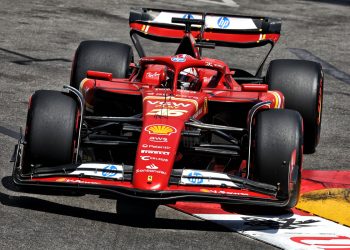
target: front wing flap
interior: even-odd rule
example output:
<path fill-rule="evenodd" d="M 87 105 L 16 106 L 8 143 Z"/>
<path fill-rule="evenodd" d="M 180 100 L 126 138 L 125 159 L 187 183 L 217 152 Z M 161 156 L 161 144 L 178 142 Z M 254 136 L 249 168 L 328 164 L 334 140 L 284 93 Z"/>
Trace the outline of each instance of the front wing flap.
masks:
<path fill-rule="evenodd" d="M 282 207 L 288 204 L 289 197 L 278 197 L 278 187 L 253 181 L 247 179 L 215 172 L 185 169 L 181 169 L 173 170 L 168 186 L 165 190 L 147 191 L 134 188 L 132 184 L 132 179 L 133 167 L 128 165 L 115 165 L 96 163 L 87 163 L 85 164 L 73 164 L 33 169 L 32 173 L 27 175 L 21 173 L 20 167 L 14 167 L 13 174 L 13 179 L 16 184 L 23 187 L 35 187 L 32 192 L 54 190 L 62 190 L 87 194 L 91 194 L 106 195 L 113 198 L 123 197 L 150 200 L 163 204 L 179 201 L 195 201 L 240 204 L 263 205 Z"/>

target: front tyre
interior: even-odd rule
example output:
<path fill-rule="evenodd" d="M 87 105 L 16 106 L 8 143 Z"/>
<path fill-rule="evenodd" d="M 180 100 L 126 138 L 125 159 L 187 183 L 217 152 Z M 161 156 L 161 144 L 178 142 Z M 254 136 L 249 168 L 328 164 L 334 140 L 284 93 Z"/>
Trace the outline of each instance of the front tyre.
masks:
<path fill-rule="evenodd" d="M 47 90 L 39 90 L 34 93 L 31 99 L 30 105 L 27 116 L 27 122 L 25 138 L 26 144 L 24 154 L 23 172 L 27 173 L 30 172 L 32 166 L 51 166 L 72 163 L 74 141 L 76 137 L 77 107 L 76 101 L 69 95 L 63 92 Z"/>
<path fill-rule="evenodd" d="M 292 175 L 294 185 L 291 198 L 285 208 L 290 208 L 295 206 L 298 200 L 300 187 L 302 160 L 302 119 L 299 113 L 293 110 L 275 109 L 263 111 L 258 114 L 256 118 L 255 133 L 255 148 L 253 172 L 254 180 L 280 187 L 279 196 L 283 199 L 289 196 L 289 163 L 293 157 L 296 167 L 295 171 Z"/>

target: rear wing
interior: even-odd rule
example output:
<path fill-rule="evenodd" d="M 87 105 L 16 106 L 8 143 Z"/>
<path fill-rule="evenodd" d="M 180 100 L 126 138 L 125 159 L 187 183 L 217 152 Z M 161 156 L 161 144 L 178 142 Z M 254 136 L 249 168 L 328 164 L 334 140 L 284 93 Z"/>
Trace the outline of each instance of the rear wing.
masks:
<path fill-rule="evenodd" d="M 281 20 L 266 17 L 246 16 L 219 14 L 211 13 L 191 12 L 143 8 L 140 10 L 131 10 L 129 18 L 129 23 L 131 30 L 131 37 L 135 33 L 148 39 L 163 42 L 180 42 L 184 35 L 184 24 L 172 23 L 172 18 L 202 19 L 205 25 L 193 25 L 191 31 L 193 37 L 200 41 L 211 42 L 217 46 L 238 47 L 245 47 L 249 48 L 262 46 L 268 44 L 274 45 L 278 40 L 280 36 L 281 24 Z"/>

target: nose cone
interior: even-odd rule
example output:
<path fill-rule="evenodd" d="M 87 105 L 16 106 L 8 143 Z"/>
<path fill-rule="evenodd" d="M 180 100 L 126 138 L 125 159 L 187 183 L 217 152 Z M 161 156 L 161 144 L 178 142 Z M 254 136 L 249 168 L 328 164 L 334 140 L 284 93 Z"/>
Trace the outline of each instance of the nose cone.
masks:
<path fill-rule="evenodd" d="M 168 185 L 169 180 L 175 160 L 185 122 L 198 111 L 199 105 L 199 101 L 188 98 L 156 96 L 153 92 L 152 95 L 145 95 L 143 102 L 143 127 L 141 133 L 137 150 L 133 176 L 133 183 L 134 187 L 144 190 L 164 190 Z"/>

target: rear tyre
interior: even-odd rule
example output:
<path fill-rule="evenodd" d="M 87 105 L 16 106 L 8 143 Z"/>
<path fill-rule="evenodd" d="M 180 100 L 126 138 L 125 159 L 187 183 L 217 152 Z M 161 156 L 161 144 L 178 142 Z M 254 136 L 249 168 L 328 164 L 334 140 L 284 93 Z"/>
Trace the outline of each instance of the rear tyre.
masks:
<path fill-rule="evenodd" d="M 299 112 L 303 118 L 304 128 L 304 153 L 314 153 L 319 142 L 321 126 L 322 105 L 323 95 L 323 76 L 321 64 L 315 62 L 302 60 L 279 59 L 271 61 L 267 72 L 266 79 L 270 90 L 277 90 L 282 92 L 285 97 L 285 108 L 295 110 Z"/>
<path fill-rule="evenodd" d="M 71 163 L 73 158 L 73 147 L 76 131 L 77 105 L 74 98 L 65 93 L 56 91 L 44 90 L 39 90 L 33 94 L 27 116 L 27 128 L 25 137 L 26 143 L 24 155 L 25 159 L 23 172 L 29 172 L 31 168 L 31 165 L 36 165 L 51 166 Z"/>
<path fill-rule="evenodd" d="M 253 173 L 254 179 L 261 182 L 273 185 L 280 185 L 279 197 L 283 199 L 288 197 L 289 163 L 291 159 L 293 151 L 295 151 L 294 156 L 295 163 L 297 167 L 292 175 L 294 185 L 291 199 L 285 207 L 290 208 L 295 206 L 298 200 L 301 176 L 302 158 L 302 119 L 299 113 L 293 110 L 274 109 L 259 113 L 256 118 L 255 133 L 255 149 Z"/>
<path fill-rule="evenodd" d="M 71 74 L 71 78 L 70 85 L 78 90 L 82 79 L 86 78 L 86 73 L 88 70 L 92 70 L 112 73 L 114 78 L 126 78 L 129 73 L 129 66 L 133 59 L 133 52 L 131 46 L 122 43 L 105 41 L 90 41 L 85 41 L 81 42 L 78 48 L 77 48 L 72 66 Z"/>

